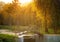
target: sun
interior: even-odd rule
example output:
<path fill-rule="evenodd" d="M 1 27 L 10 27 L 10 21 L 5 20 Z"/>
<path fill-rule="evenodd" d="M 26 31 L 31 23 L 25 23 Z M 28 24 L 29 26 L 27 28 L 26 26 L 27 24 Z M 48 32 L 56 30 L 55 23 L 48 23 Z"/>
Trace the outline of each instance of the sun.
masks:
<path fill-rule="evenodd" d="M 33 2 L 33 0 L 14 0 L 19 2 L 17 3 L 20 3 L 21 6 L 25 6 L 28 5 L 28 4 Z M 1 1 L 7 3 L 12 3 L 13 0 L 0 0 Z"/>
<path fill-rule="evenodd" d="M 0 0 L 1 1 L 7 3 L 11 3 L 13 1 L 11 0 Z"/>
<path fill-rule="evenodd" d="M 19 0 L 19 1 L 21 5 L 28 4 L 32 2 L 32 0 Z"/>

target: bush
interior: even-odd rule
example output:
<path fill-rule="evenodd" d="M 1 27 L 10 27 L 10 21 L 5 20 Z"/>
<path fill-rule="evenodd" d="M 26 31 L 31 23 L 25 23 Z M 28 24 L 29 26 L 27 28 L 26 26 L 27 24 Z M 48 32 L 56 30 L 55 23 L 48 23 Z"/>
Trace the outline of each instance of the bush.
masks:
<path fill-rule="evenodd" d="M 17 38 L 16 36 L 5 34 L 0 34 L 0 42 L 16 42 Z"/>

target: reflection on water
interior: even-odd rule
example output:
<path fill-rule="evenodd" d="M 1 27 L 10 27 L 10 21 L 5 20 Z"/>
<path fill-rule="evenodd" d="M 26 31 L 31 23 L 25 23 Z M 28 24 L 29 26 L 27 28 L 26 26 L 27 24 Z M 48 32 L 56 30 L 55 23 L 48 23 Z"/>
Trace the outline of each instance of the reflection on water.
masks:
<path fill-rule="evenodd" d="M 49 35 L 44 35 L 43 40 L 40 36 L 40 39 L 37 38 L 39 38 L 37 34 L 37 36 L 27 36 L 27 35 L 20 37 L 18 42 L 60 42 L 60 35 L 54 35 L 50 34 L 52 35 L 47 34 Z"/>
<path fill-rule="evenodd" d="M 22 37 L 21 36 L 18 40 L 18 42 L 24 42 L 24 38 Z"/>
<path fill-rule="evenodd" d="M 45 42 L 60 42 L 60 35 L 46 35 L 45 38 Z"/>
<path fill-rule="evenodd" d="M 38 39 L 39 37 L 35 35 L 32 35 L 28 34 L 30 35 L 26 35 L 22 34 L 24 35 L 20 35 L 18 41 L 19 42 L 39 42 Z"/>

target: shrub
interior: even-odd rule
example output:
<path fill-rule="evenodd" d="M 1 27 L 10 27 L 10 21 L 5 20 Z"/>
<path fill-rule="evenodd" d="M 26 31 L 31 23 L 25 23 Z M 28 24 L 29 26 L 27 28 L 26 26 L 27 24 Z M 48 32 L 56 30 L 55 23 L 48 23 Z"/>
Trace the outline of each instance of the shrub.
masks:
<path fill-rule="evenodd" d="M 16 36 L 5 34 L 0 34 L 0 42 L 16 42 L 17 38 Z"/>

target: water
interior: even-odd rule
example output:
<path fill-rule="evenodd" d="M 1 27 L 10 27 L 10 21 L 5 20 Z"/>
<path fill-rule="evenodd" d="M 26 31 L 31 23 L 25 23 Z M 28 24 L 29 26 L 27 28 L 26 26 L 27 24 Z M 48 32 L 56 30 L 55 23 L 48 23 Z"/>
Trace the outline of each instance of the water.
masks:
<path fill-rule="evenodd" d="M 45 41 L 43 42 L 60 42 L 60 35 L 46 35 L 45 37 Z"/>
<path fill-rule="evenodd" d="M 54 35 L 50 34 L 52 35 L 47 34 L 49 35 L 44 35 L 43 40 L 40 36 L 40 40 L 38 36 L 38 35 L 33 36 L 35 35 L 31 36 L 31 37 L 26 35 L 25 37 L 21 36 L 23 37 L 20 37 L 18 42 L 60 42 L 60 35 Z"/>
<path fill-rule="evenodd" d="M 32 36 L 34 35 L 21 35 L 20 37 L 19 35 L 18 42 L 36 42 L 36 39 Z"/>

